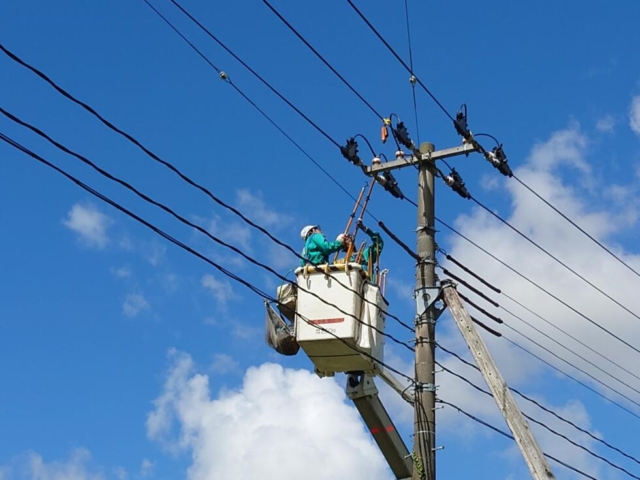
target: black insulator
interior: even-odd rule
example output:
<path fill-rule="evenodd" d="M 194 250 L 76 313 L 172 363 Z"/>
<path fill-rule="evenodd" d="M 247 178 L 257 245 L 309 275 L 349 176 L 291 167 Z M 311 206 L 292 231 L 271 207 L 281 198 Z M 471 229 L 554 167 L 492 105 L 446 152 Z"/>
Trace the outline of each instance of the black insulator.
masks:
<path fill-rule="evenodd" d="M 398 123 L 394 131 L 395 131 L 396 137 L 399 143 L 405 146 L 410 149 L 413 149 L 415 145 L 411 139 L 410 139 L 408 130 L 403 122 L 398 122 Z"/>
<path fill-rule="evenodd" d="M 352 137 L 353 138 L 348 139 L 345 146 L 340 146 L 340 150 L 343 157 L 357 166 L 362 165 L 362 161 L 358 155 L 358 144 L 356 140 Z"/>

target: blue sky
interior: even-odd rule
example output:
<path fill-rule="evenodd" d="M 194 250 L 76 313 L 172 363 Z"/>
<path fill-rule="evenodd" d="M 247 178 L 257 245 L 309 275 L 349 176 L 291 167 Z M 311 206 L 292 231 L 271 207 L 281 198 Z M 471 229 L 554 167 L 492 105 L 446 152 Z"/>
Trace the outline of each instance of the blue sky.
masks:
<path fill-rule="evenodd" d="M 289 478 L 392 478 L 342 391 L 343 378 L 317 380 L 306 357 L 279 357 L 264 345 L 262 299 L 4 143 L 0 147 L 1 256 L 0 355 L 0 479 L 60 479 Z M 493 134 L 504 144 L 511 166 L 518 176 L 639 271 L 638 227 L 640 172 L 640 68 L 636 60 L 638 3 L 542 2 L 533 5 L 510 2 L 409 2 L 415 72 L 451 113 L 466 102 L 472 131 Z M 5 4 L 0 22 L 1 43 L 230 204 L 298 250 L 302 225 L 319 222 L 330 237 L 341 232 L 354 203 L 171 31 L 141 0 L 98 2 L 32 0 Z M 296 259 L 158 164 L 5 55 L 0 55 L 2 107 L 284 274 Z M 360 132 L 389 157 L 395 149 L 378 141 L 380 121 L 258 0 L 219 3 L 187 1 L 182 5 L 338 142 Z M 416 90 L 420 129 L 416 132 L 409 76 L 344 1 L 318 4 L 274 0 L 273 4 L 384 116 L 394 112 L 406 122 L 413 137 L 445 149 L 461 142 L 449 121 L 424 92 Z M 503 177 L 477 154 L 452 160 L 473 195 L 629 308 L 640 313 L 639 280 L 513 181 Z M 640 337 L 639 322 L 439 182 L 436 215 L 632 344 Z M 507 323 L 638 402 L 638 356 L 441 227 L 439 245 L 510 295 L 628 370 L 605 364 L 606 375 L 498 309 Z M 638 459 L 637 419 L 521 352 L 503 339 L 486 338 L 508 382 Z M 185 18 L 169 1 L 153 1 L 223 71 L 354 196 L 366 179 L 321 135 Z M 526 469 L 514 444 L 448 408 L 438 411 L 438 475 L 459 480 L 481 471 L 487 479 L 526 479 Z M 2 116 L 0 130 L 263 289 L 273 292 L 279 281 L 194 232 Z M 413 261 L 389 240 L 382 261 L 390 270 L 389 311 L 411 322 Z M 357 4 L 405 60 L 409 59 L 404 3 L 372 1 Z M 440 397 L 501 428 L 505 427 L 493 402 L 444 372 L 438 375 Z M 369 209 L 409 245 L 414 245 L 415 209 L 380 190 L 375 192 Z M 544 449 L 602 480 L 629 477 L 535 427 Z M 638 475 L 639 466 L 524 403 L 526 412 Z M 506 335 L 640 416 L 640 409 L 503 327 Z M 495 300 L 598 366 L 602 359 L 498 295 Z M 409 444 L 412 414 L 395 395 L 383 389 L 383 398 Z M 470 358 L 449 316 L 443 316 L 437 329 L 443 346 Z M 481 385 L 483 380 L 458 361 L 439 350 L 442 364 Z M 416 172 L 409 168 L 395 175 L 407 197 L 416 198 Z M 385 354 L 389 364 L 410 372 L 412 358 L 391 345 Z M 553 464 L 558 479 L 582 478 Z M 405 338 L 405 333 L 389 320 L 389 332 Z M 288 473 L 277 467 L 281 458 L 291 459 Z M 616 383 L 613 374 L 633 388 Z"/>

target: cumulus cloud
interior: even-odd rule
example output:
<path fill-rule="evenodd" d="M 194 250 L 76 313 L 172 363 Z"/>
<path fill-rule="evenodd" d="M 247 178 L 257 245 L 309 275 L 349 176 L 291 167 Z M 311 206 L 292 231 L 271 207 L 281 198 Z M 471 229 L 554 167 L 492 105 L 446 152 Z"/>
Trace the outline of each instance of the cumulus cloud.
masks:
<path fill-rule="evenodd" d="M 631 130 L 640 136 L 640 95 L 633 97 L 630 107 L 629 114 L 629 123 Z"/>
<path fill-rule="evenodd" d="M 224 307 L 228 302 L 237 298 L 237 296 L 228 280 L 219 280 L 211 274 L 205 274 L 201 280 L 201 284 L 206 290 L 210 291 L 219 304 Z"/>
<path fill-rule="evenodd" d="M 56 461 L 46 462 L 41 455 L 34 452 L 30 452 L 14 458 L 10 467 L 0 469 L 0 478 L 10 480 L 103 480 L 107 479 L 102 468 L 93 466 L 90 452 L 88 450 L 79 448 L 71 452 L 68 460 L 64 461 Z"/>
<path fill-rule="evenodd" d="M 343 389 L 332 379 L 320 379 L 308 371 L 287 369 L 275 364 L 266 364 L 248 369 L 238 389 L 224 391 L 212 398 L 209 377 L 197 372 L 191 356 L 174 350 L 170 352 L 172 364 L 168 372 L 163 389 L 147 419 L 147 432 L 149 437 L 172 449 L 191 452 L 192 461 L 187 473 L 188 480 L 201 480 L 213 478 L 239 479 L 254 478 L 286 480 L 304 478 L 309 480 L 372 479 L 390 479 L 391 475 L 380 453 L 363 426 L 355 408 L 346 404 Z"/>
<path fill-rule="evenodd" d="M 85 204 L 78 203 L 72 206 L 72 207 L 63 223 L 68 228 L 77 234 L 81 243 L 89 247 L 101 249 L 105 248 L 109 244 L 108 227 L 112 224 L 112 220 L 105 214 L 99 211 L 95 205 L 89 203 Z"/>
<path fill-rule="evenodd" d="M 127 295 L 124 302 L 122 306 L 122 310 L 124 314 L 128 317 L 133 318 L 143 311 L 150 309 L 149 303 L 141 293 L 133 293 Z"/>

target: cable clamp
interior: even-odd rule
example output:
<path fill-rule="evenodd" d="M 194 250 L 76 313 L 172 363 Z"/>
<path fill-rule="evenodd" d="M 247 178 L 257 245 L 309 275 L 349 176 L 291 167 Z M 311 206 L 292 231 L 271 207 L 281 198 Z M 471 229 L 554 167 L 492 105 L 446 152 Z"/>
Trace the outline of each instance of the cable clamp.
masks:
<path fill-rule="evenodd" d="M 415 387 L 415 392 L 428 392 L 435 393 L 437 390 L 438 386 L 434 384 L 430 383 L 424 383 L 416 382 Z"/>

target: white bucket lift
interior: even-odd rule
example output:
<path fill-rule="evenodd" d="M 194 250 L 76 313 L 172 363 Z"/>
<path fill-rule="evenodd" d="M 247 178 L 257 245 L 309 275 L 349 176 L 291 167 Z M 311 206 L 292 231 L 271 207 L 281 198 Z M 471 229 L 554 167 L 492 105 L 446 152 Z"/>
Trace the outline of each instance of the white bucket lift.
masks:
<path fill-rule="evenodd" d="M 388 304 L 381 294 L 377 285 L 367 280 L 367 276 L 361 265 L 356 263 L 326 265 L 301 267 L 296 270 L 298 293 L 296 308 L 296 340 L 314 364 L 317 372 L 320 376 L 332 375 L 337 372 L 362 372 L 374 375 L 381 373 L 377 361 L 383 361 L 384 336 L 380 332 L 384 331 L 385 322 L 384 313 Z"/>

